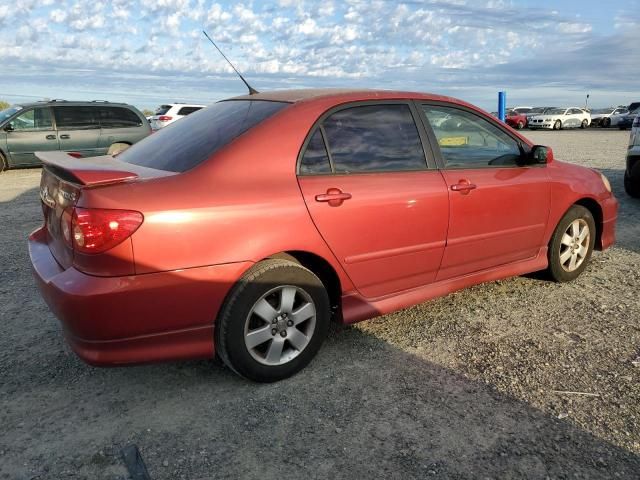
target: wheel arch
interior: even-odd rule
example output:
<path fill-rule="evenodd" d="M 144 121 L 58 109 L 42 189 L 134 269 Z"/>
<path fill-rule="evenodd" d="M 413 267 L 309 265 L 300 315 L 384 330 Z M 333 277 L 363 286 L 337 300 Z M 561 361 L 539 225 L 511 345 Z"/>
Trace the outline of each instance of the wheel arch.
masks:
<path fill-rule="evenodd" d="M 595 250 L 602 250 L 602 243 L 603 219 L 603 212 L 601 207 L 597 201 L 592 198 L 585 197 L 574 202 L 574 205 L 580 205 L 589 210 L 593 217 L 595 222 L 596 227 Z"/>

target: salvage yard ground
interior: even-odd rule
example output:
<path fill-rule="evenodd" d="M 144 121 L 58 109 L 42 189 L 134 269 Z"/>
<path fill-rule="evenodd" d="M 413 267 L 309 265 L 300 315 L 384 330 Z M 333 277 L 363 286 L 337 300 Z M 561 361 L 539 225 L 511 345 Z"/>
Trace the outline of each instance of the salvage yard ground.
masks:
<path fill-rule="evenodd" d="M 42 221 L 37 191 L 40 173 L 38 169 L 10 171 L 0 175 L 0 450 L 0 479 L 127 479 L 119 451 L 126 444 L 138 444 L 153 479 L 197 479 L 454 478 L 458 479 L 551 478 L 640 478 L 640 201 L 630 199 L 621 188 L 628 132 L 598 130 L 552 132 L 523 132 L 534 141 L 553 147 L 556 158 L 600 169 L 608 176 L 621 203 L 616 248 L 596 254 L 589 268 L 576 282 L 560 285 L 531 276 L 490 283 L 347 328 L 334 328 L 315 361 L 294 378 L 272 385 L 249 384 L 210 360 L 101 370 L 84 365 L 66 347 L 58 323 L 41 299 L 31 277 L 25 237 Z"/>

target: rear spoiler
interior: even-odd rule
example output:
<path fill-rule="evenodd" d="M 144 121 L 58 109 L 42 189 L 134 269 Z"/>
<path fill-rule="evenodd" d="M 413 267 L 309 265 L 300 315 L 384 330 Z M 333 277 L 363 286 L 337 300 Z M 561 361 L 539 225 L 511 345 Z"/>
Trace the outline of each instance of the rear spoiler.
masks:
<path fill-rule="evenodd" d="M 149 168 L 127 163 L 119 160 L 110 155 L 78 158 L 68 153 L 56 151 L 36 152 L 35 156 L 53 173 L 67 181 L 83 186 L 98 186 L 135 180 L 139 178 L 149 178 L 173 175 L 176 173 Z"/>

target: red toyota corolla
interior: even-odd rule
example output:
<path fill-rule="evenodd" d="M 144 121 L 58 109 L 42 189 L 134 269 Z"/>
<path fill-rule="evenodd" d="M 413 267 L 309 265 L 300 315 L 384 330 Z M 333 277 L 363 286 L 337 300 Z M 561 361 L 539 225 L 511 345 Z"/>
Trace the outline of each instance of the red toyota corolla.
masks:
<path fill-rule="evenodd" d="M 339 91 L 300 90 L 256 94 L 219 102 L 159 131 L 116 157 L 74 158 L 63 153 L 42 153 L 41 198 L 45 221 L 29 238 L 31 260 L 42 295 L 62 323 L 69 344 L 81 358 L 95 366 L 218 356 L 232 369 L 251 380 L 272 381 L 288 377 L 306 366 L 320 347 L 332 318 L 348 324 L 396 310 L 478 283 L 545 269 L 557 281 L 573 280 L 585 269 L 593 249 L 605 249 L 613 243 L 617 204 L 606 178 L 594 170 L 553 160 L 551 149 L 535 145 L 486 113 L 462 101 L 436 95 L 383 91 Z"/>

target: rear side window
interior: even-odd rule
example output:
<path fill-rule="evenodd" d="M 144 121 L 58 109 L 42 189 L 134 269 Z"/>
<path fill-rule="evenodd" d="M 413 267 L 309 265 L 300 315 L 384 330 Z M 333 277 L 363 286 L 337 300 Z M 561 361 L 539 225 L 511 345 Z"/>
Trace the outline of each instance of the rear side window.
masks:
<path fill-rule="evenodd" d="M 178 115 L 185 116 L 195 112 L 203 108 L 201 107 L 183 107 L 178 111 Z"/>
<path fill-rule="evenodd" d="M 331 173 L 331 167 L 330 162 L 322 135 L 321 130 L 318 128 L 309 141 L 300 165 L 300 174 L 314 174 Z"/>
<path fill-rule="evenodd" d="M 54 107 L 54 112 L 56 123 L 58 129 L 85 129 L 100 128 L 98 116 L 96 107 L 80 106 L 63 106 L 59 107 Z"/>
<path fill-rule="evenodd" d="M 352 107 L 336 112 L 322 122 L 335 173 L 418 170 L 427 168 L 426 160 L 416 125 L 408 105 L 404 104 L 383 104 Z"/>
<path fill-rule="evenodd" d="M 171 105 L 162 105 L 156 109 L 155 114 L 156 115 L 164 115 L 171 109 Z"/>
<path fill-rule="evenodd" d="M 118 128 L 137 127 L 143 124 L 142 123 L 141 119 L 132 111 L 126 108 L 120 107 L 100 107 L 97 109 L 100 122 L 102 128 Z"/>
<path fill-rule="evenodd" d="M 220 102 L 197 112 L 178 122 L 173 123 L 148 137 L 118 155 L 119 160 L 146 167 L 175 172 L 183 172 L 196 166 L 208 158 L 215 152 L 226 145 L 245 132 L 289 105 L 289 103 L 257 100 L 237 100 Z"/>

